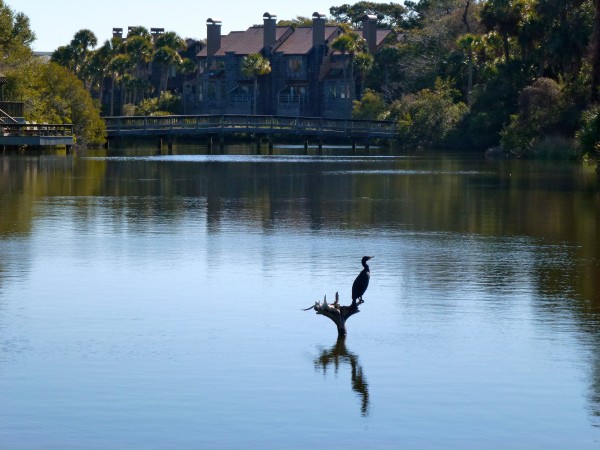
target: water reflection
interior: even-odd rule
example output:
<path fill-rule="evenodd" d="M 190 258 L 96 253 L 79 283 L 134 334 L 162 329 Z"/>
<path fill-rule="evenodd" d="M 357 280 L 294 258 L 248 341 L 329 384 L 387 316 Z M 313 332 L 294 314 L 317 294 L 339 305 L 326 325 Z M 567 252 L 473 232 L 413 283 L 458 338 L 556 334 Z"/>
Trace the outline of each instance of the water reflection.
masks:
<path fill-rule="evenodd" d="M 0 158 L 0 351 L 12 352 L 9 342 L 16 342 L 1 323 L 11 324 L 14 336 L 21 337 L 14 313 L 25 289 L 33 299 L 51 279 L 29 285 L 28 280 L 44 269 L 65 264 L 77 280 L 82 266 L 98 264 L 97 272 L 105 275 L 107 263 L 131 263 L 133 267 L 155 268 L 153 258 L 173 254 L 163 260 L 165 270 L 183 259 L 200 255 L 216 282 L 199 270 L 180 280 L 182 291 L 198 289 L 191 279 L 204 281 L 213 292 L 230 292 L 222 298 L 235 298 L 235 278 L 243 271 L 245 281 L 264 293 L 276 292 L 280 279 L 291 292 L 300 292 L 298 270 L 303 268 L 314 282 L 355 276 L 337 273 L 337 257 L 364 253 L 358 247 L 365 241 L 388 255 L 389 266 L 381 265 L 381 293 L 415 288 L 413 304 L 392 305 L 390 317 L 409 306 L 417 318 L 443 320 L 450 305 L 458 318 L 481 318 L 483 301 L 504 313 L 494 316 L 499 324 L 515 311 L 496 299 L 522 304 L 513 329 L 524 334 L 522 346 L 539 345 L 528 333 L 528 327 L 544 329 L 543 339 L 555 339 L 585 361 L 582 377 L 587 394 L 587 415 L 600 424 L 600 220 L 600 191 L 597 177 L 578 166 L 558 166 L 508 161 L 486 162 L 471 156 L 361 157 L 160 155 L 129 155 L 118 157 L 99 155 L 92 157 L 16 156 Z M 350 369 L 352 389 L 360 398 L 362 415 L 370 414 L 369 388 L 357 355 L 348 350 L 343 339 L 314 359 L 315 368 L 324 372 Z M 470 288 L 471 303 L 447 301 L 446 293 Z M 378 373 L 371 367 L 370 380 L 379 394 Z M 76 258 L 54 259 L 69 249 Z M 243 270 L 260 259 L 262 263 L 252 272 Z M 426 291 L 442 299 L 436 303 L 422 294 Z M 415 343 L 428 333 L 418 328 Z M 565 342 L 564 336 L 576 336 L 578 343 Z M 94 283 L 96 272 L 84 282 Z M 53 247 L 56 255 L 43 253 Z M 384 409 L 377 399 L 377 412 Z"/>
<path fill-rule="evenodd" d="M 341 365 L 349 365 L 351 370 L 351 382 L 352 390 L 358 394 L 361 400 L 361 413 L 364 417 L 369 414 L 369 395 L 368 384 L 364 375 L 363 368 L 359 362 L 358 356 L 347 349 L 344 336 L 339 336 L 334 346 L 329 349 L 322 350 L 320 355 L 314 361 L 314 365 L 316 369 L 322 370 L 325 376 L 329 367 L 333 368 L 335 374 L 338 374 Z"/>

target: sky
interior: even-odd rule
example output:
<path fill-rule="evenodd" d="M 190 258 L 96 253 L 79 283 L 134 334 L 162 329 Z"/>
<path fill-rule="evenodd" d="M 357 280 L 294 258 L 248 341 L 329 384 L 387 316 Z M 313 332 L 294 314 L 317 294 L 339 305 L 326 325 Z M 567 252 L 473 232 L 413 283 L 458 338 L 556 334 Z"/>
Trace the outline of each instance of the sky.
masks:
<path fill-rule="evenodd" d="M 298 2 L 282 0 L 263 0 L 255 2 L 247 0 L 220 0 L 215 3 L 195 0 L 100 0 L 92 1 L 52 0 L 3 0 L 13 11 L 24 13 L 30 20 L 30 24 L 37 38 L 32 47 L 36 51 L 53 51 L 59 46 L 69 44 L 74 34 L 81 29 L 90 29 L 97 36 L 99 45 L 111 37 L 113 27 L 123 28 L 126 32 L 128 26 L 143 26 L 147 28 L 163 28 L 167 31 L 174 31 L 184 38 L 204 39 L 206 35 L 206 18 L 222 19 L 222 34 L 236 30 L 244 30 L 252 25 L 264 23 L 262 17 L 265 12 L 277 15 L 278 19 L 290 19 L 300 16 L 312 17 L 313 12 L 318 12 L 328 15 L 330 6 L 352 3 L 348 0 L 339 1 L 305 0 Z"/>

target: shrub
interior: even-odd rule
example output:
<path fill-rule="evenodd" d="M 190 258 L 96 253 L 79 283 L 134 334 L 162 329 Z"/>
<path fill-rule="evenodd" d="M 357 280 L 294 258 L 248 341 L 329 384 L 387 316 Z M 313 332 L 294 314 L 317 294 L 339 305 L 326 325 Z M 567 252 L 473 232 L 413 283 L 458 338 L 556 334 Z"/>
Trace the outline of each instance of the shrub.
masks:
<path fill-rule="evenodd" d="M 445 145 L 447 139 L 451 133 L 455 131 L 467 112 L 467 106 L 461 102 L 455 102 L 454 98 L 459 95 L 458 91 L 450 87 L 450 83 L 437 79 L 434 90 L 424 89 L 415 94 L 405 95 L 392 106 L 391 115 L 398 118 L 399 132 L 399 138 L 404 143 L 431 146 L 435 147 Z"/>
<path fill-rule="evenodd" d="M 370 89 L 366 89 L 362 99 L 353 101 L 353 107 L 352 116 L 356 119 L 379 120 L 384 120 L 387 113 L 387 109 L 384 101 L 381 95 Z"/>
<path fill-rule="evenodd" d="M 582 155 L 593 159 L 600 160 L 600 105 L 595 105 L 582 113 L 582 125 L 576 136 L 579 146 Z"/>
<path fill-rule="evenodd" d="M 554 80 L 546 78 L 540 78 L 522 90 L 518 100 L 518 113 L 511 116 L 510 122 L 501 132 L 501 144 L 504 149 L 519 156 L 533 151 L 534 144 L 544 141 L 545 136 L 550 135 L 556 136 L 559 127 L 568 105 L 564 95 L 562 94 L 560 85 Z"/>
<path fill-rule="evenodd" d="M 17 98 L 22 97 L 25 101 L 25 118 L 30 121 L 60 124 L 73 124 L 73 130 L 78 145 L 87 146 L 98 146 L 104 143 L 106 130 L 104 122 L 100 117 L 99 109 L 82 83 L 75 75 L 63 67 L 56 64 L 33 59 L 26 64 L 26 69 L 14 72 L 15 81 L 13 84 Z"/>
<path fill-rule="evenodd" d="M 181 106 L 180 97 L 164 90 L 158 98 L 152 98 L 143 100 L 135 109 L 135 115 L 147 116 L 168 115 L 177 114 L 181 112 Z"/>

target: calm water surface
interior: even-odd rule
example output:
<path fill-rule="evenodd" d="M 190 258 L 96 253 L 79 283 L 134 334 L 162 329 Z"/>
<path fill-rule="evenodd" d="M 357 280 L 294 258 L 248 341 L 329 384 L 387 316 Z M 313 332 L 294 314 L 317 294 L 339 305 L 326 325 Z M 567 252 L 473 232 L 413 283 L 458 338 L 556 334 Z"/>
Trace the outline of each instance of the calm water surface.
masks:
<path fill-rule="evenodd" d="M 600 187 L 592 168 L 528 162 L 487 161 L 478 155 L 345 156 L 334 150 L 329 156 L 161 154 L 128 152 L 43 156 L 7 155 L 0 157 L 0 449 L 340 448 L 577 449 L 600 448 Z M 349 303 L 351 283 L 360 270 L 360 257 L 373 254 L 371 283 L 360 312 L 348 321 L 349 337 L 338 342 L 334 323 L 304 308 L 339 291 L 343 303 Z"/>

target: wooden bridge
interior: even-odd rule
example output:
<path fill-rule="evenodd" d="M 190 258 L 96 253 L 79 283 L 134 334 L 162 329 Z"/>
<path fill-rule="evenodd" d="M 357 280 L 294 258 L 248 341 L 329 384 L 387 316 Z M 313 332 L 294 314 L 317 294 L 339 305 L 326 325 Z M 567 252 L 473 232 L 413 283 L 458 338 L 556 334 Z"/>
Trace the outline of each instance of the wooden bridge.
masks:
<path fill-rule="evenodd" d="M 395 137 L 397 132 L 396 123 L 389 121 L 377 121 L 275 116 L 235 115 L 175 115 L 173 116 L 157 116 L 105 117 L 109 139 L 113 138 L 154 136 L 159 137 L 168 137 L 170 142 L 176 136 L 219 136 L 222 140 L 225 135 L 245 134 L 268 137 L 270 142 L 273 136 L 297 136 L 304 139 L 315 138 L 319 140 L 337 138 L 347 138 L 353 142 L 358 141 L 368 142 L 375 139 L 390 139 Z"/>

